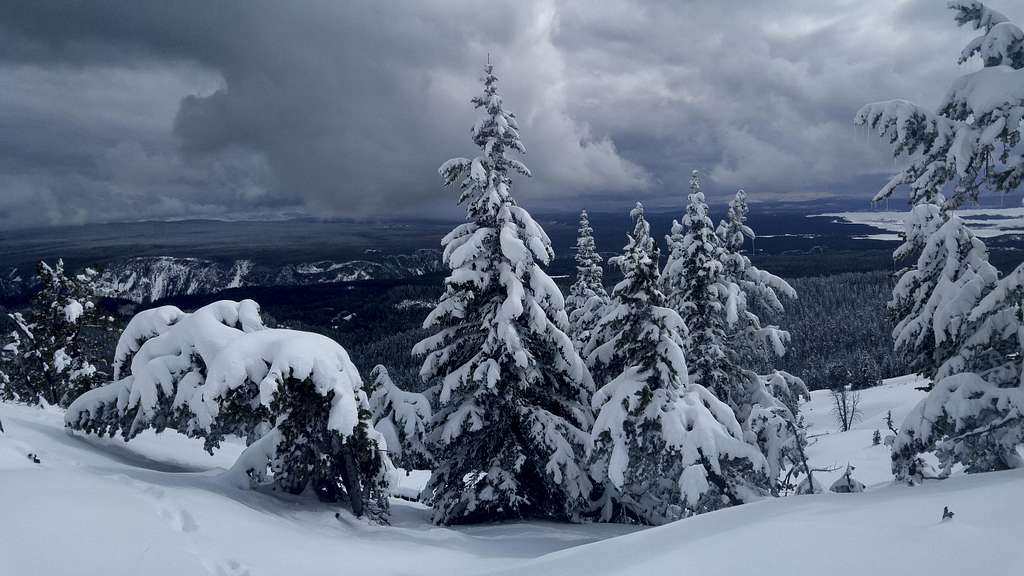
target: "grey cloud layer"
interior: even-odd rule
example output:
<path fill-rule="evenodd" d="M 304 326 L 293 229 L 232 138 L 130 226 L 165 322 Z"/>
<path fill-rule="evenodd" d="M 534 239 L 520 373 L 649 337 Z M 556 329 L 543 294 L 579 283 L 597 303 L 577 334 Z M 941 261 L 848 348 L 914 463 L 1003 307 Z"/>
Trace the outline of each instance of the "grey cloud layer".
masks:
<path fill-rule="evenodd" d="M 435 167 L 448 156 L 472 154 L 467 132 L 475 116 L 467 101 L 476 91 L 480 65 L 490 51 L 503 81 L 506 103 L 520 115 L 535 178 L 518 186 L 524 203 L 541 208 L 616 205 L 635 198 L 665 205 L 683 189 L 690 167 L 707 170 L 713 193 L 742 186 L 765 198 L 798 198 L 832 194 L 869 196 L 874 180 L 886 167 L 882 151 L 855 134 L 849 123 L 853 113 L 865 101 L 902 96 L 931 104 L 957 71 L 953 63 L 967 32 L 957 31 L 939 2 L 686 2 L 640 3 L 623 1 L 435 2 L 143 2 L 126 0 L 91 3 L 35 2 L 0 4 L 0 159 L 0 227 L 126 219 L 303 212 L 326 216 L 452 214 L 452 195 L 438 189 Z"/>

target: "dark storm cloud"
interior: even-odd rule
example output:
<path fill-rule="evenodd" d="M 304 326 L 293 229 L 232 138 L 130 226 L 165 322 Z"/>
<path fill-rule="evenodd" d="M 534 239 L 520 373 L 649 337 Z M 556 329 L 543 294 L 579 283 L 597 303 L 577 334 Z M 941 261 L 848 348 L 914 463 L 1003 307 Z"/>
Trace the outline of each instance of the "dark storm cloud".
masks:
<path fill-rule="evenodd" d="M 706 171 L 711 192 L 721 195 L 741 185 L 762 199 L 868 194 L 886 168 L 884 149 L 855 134 L 850 122 L 856 108 L 868 101 L 901 96 L 933 105 L 957 70 L 953 62 L 968 32 L 956 29 L 941 2 L 841 1 L 719 2 L 535 1 L 351 2 L 202 1 L 122 2 L 9 2 L 0 4 L 0 181 L 0 227 L 145 218 L 306 213 L 325 217 L 452 214 L 453 194 L 439 190 L 435 167 L 448 156 L 473 154 L 467 131 L 475 116 L 468 103 L 488 51 L 496 63 L 508 106 L 519 114 L 535 178 L 517 185 L 524 204 L 548 209 L 622 205 L 637 198 L 665 206 L 676 202 L 692 166 Z"/>

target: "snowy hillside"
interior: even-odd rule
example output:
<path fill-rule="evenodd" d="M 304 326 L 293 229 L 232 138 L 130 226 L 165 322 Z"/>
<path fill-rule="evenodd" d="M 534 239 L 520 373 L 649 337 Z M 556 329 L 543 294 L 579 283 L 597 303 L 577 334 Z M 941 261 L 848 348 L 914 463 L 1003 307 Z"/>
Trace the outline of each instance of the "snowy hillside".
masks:
<path fill-rule="evenodd" d="M 142 303 L 152 302 L 171 296 L 214 293 L 229 288 L 248 286 L 306 285 L 361 280 L 407 278 L 438 270 L 440 266 L 439 251 L 423 249 L 411 254 L 388 256 L 373 254 L 366 259 L 339 262 L 330 260 L 280 265 L 267 265 L 246 259 L 237 260 L 227 263 L 204 259 L 161 257 L 134 258 L 106 267 L 99 283 L 102 295 L 124 298 Z"/>
<path fill-rule="evenodd" d="M 204 574 L 225 575 L 324 574 L 644 574 L 776 574 L 963 574 L 975 572 L 981 558 L 989 574 L 1012 574 L 1024 560 L 1024 554 L 1016 544 L 1023 510 L 1024 471 L 962 476 L 913 488 L 890 484 L 887 448 L 870 444 L 874 429 L 885 430 L 883 419 L 889 409 L 898 421 L 922 395 L 913 378 L 900 378 L 863 393 L 864 418 L 849 433 L 839 433 L 830 416 L 828 392 L 817 391 L 803 409 L 813 440 L 809 455 L 816 466 L 853 464 L 869 491 L 862 494 L 829 494 L 765 500 L 649 529 L 603 524 L 579 525 L 527 522 L 444 529 L 430 524 L 429 510 L 418 504 L 396 499 L 392 502 L 392 526 L 372 526 L 332 507 L 309 499 L 234 489 L 220 477 L 241 451 L 241 445 L 226 445 L 212 457 L 201 450 L 201 441 L 147 431 L 130 443 L 66 433 L 60 412 L 0 403 L 0 417 L 7 432 L 0 439 L 0 574 Z M 421 474 L 400 478 L 408 495 L 423 479 Z M 944 505 L 957 513 L 951 522 L 939 522 Z M 826 485 L 840 473 L 822 475 Z M 38 465 L 27 454 L 39 455 Z"/>
<path fill-rule="evenodd" d="M 97 287 L 101 295 L 126 299 L 141 303 L 148 303 L 172 296 L 215 293 L 226 289 L 244 286 L 286 286 L 320 284 L 360 280 L 408 278 L 440 270 L 440 251 L 431 249 L 421 249 L 409 254 L 385 255 L 374 252 L 367 254 L 365 259 L 341 261 L 326 260 L 288 264 L 269 264 L 248 259 L 222 261 L 202 258 L 189 258 L 165 256 L 128 258 L 103 265 Z M 33 288 L 25 284 L 32 279 L 31 269 L 11 268 L 0 276 L 0 297 L 16 295 Z"/>

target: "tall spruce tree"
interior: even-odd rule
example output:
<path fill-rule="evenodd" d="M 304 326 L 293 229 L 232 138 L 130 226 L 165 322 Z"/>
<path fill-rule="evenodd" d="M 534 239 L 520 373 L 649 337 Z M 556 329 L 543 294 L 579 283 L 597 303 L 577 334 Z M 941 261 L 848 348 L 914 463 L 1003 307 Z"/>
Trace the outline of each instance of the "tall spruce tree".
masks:
<path fill-rule="evenodd" d="M 1024 272 L 1020 267 L 1003 280 L 998 280 L 983 245 L 952 212 L 986 188 L 1003 193 L 1019 188 L 1024 172 L 1024 154 L 1019 145 L 1024 101 L 1024 32 L 1003 15 L 976 1 L 952 1 L 956 23 L 982 31 L 961 53 L 960 63 L 978 56 L 984 67 L 956 79 L 935 113 L 901 100 L 868 104 L 857 113 L 854 123 L 871 127 L 894 146 L 894 154 L 904 165 L 875 198 L 888 198 L 899 186 L 909 186 L 912 211 L 906 223 L 905 241 L 894 256 L 917 261 L 901 272 L 889 307 L 897 321 L 894 336 L 897 350 L 907 356 L 917 371 L 935 378 L 929 394 L 906 417 L 893 444 L 893 471 L 898 479 L 914 481 L 924 477 L 929 469 L 920 455 L 935 450 L 945 474 L 958 462 L 971 472 L 1021 466 L 1018 447 L 1024 439 L 1024 389 L 1021 384 L 1021 282 Z"/>
<path fill-rule="evenodd" d="M 603 284 L 603 270 L 601 266 L 602 259 L 596 250 L 587 212 L 583 210 L 580 216 L 577 242 L 576 265 L 577 275 L 576 280 L 570 288 L 569 295 L 566 299 L 566 309 L 569 314 L 572 338 L 578 350 L 589 340 L 590 333 L 608 302 L 608 295 Z"/>
<path fill-rule="evenodd" d="M 593 406 L 598 415 L 592 433 L 591 474 L 596 483 L 593 514 L 601 520 L 661 524 L 692 514 L 740 503 L 753 495 L 768 492 L 767 464 L 756 448 L 744 442 L 742 431 L 731 410 L 701 385 L 689 382 L 682 346 L 687 329 L 677 312 L 665 305 L 665 298 L 660 289 L 659 255 L 639 203 L 632 213 L 636 224 L 622 255 L 613 259 L 625 278 L 614 287 L 613 299 L 586 347 L 588 361 L 601 387 L 594 396 Z"/>
<path fill-rule="evenodd" d="M 966 336 L 968 316 L 983 295 L 992 289 L 998 279 L 998 271 L 990 264 L 985 244 L 972 233 L 959 216 L 947 213 L 935 204 L 925 203 L 915 206 L 905 221 L 904 242 L 896 251 L 896 259 L 917 257 L 911 266 L 901 270 L 889 304 L 890 315 L 896 323 L 893 332 L 895 350 L 913 371 L 934 380 L 941 366 L 960 349 Z"/>
<path fill-rule="evenodd" d="M 593 386 L 589 374 L 566 333 L 568 323 L 561 292 L 542 268 L 554 256 L 546 233 L 512 197 L 510 172 L 531 175 L 526 166 L 509 154 L 525 152 L 515 115 L 504 109 L 491 64 L 484 67 L 483 92 L 471 102 L 484 113 L 471 129 L 472 140 L 482 153 L 473 159 L 453 158 L 438 169 L 446 185 L 461 187 L 459 203 L 466 206 L 469 221 L 457 227 L 442 240 L 444 261 L 451 270 L 442 299 L 423 324 L 438 331 L 415 346 L 414 354 L 425 356 L 420 377 L 441 386 L 431 424 L 432 451 L 438 463 L 423 494 L 434 508 L 434 522 L 448 524 L 530 516 L 573 518 L 590 492 L 590 481 L 580 463 L 588 446 L 589 402 Z"/>
<path fill-rule="evenodd" d="M 694 170 L 691 174 L 687 208 L 682 223 L 674 221 L 671 235 L 666 239 L 671 250 L 662 276 L 662 282 L 669 306 L 680 314 L 689 332 L 684 344 L 687 362 L 693 379 L 710 389 L 722 400 L 730 402 L 730 378 L 726 346 L 726 334 L 729 324 L 736 321 L 735 310 L 727 308 L 733 287 L 728 283 L 722 258 L 724 253 L 709 214 L 698 171 Z"/>
<path fill-rule="evenodd" d="M 729 287 L 725 310 L 726 316 L 735 319 L 727 324 L 727 353 L 731 364 L 748 367 L 754 364 L 771 364 L 771 358 L 784 356 L 786 350 L 785 345 L 790 340 L 790 334 L 774 325 L 765 325 L 752 309 L 756 307 L 774 314 L 784 313 L 782 298 L 793 299 L 797 297 L 796 291 L 784 280 L 764 270 L 758 269 L 742 251 L 745 238 L 755 238 L 754 232 L 745 222 L 749 211 L 746 201 L 746 193 L 741 189 L 729 204 L 726 218 L 720 222 L 717 231 L 721 244 L 725 283 Z"/>
<path fill-rule="evenodd" d="M 80 334 L 83 326 L 95 316 L 95 281 L 97 273 L 90 268 L 77 275 L 66 274 L 63 261 L 59 259 L 53 267 L 42 261 L 37 265 L 36 276 L 40 288 L 35 296 L 27 319 L 20 313 L 10 315 L 16 327 L 14 351 L 12 361 L 16 377 L 6 392 L 24 402 L 35 403 L 41 400 L 51 404 L 67 406 L 78 396 L 93 387 L 97 380 L 97 369 L 89 362 L 83 350 Z"/>
<path fill-rule="evenodd" d="M 602 257 L 597 253 L 587 210 L 582 210 L 580 216 L 575 258 L 577 275 L 574 283 L 570 288 L 569 294 L 566 300 L 566 310 L 570 314 L 574 311 L 583 307 L 592 296 L 608 297 L 603 282 Z"/>

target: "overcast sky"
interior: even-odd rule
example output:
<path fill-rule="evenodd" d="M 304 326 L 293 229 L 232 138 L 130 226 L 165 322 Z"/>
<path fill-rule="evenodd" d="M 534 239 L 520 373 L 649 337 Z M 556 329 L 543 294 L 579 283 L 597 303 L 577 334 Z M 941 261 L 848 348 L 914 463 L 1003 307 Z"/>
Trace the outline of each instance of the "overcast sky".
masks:
<path fill-rule="evenodd" d="M 834 197 L 869 199 L 892 167 L 884 146 L 851 127 L 852 115 L 865 102 L 901 97 L 934 107 L 961 68 L 954 62 L 973 31 L 957 28 L 943 0 L 625 1 L 307 1 L 109 0 L 101 2 L 0 2 L 0 224 L 1 228 L 149 218 L 242 217 L 306 214 L 329 217 L 454 215 L 455 193 L 440 189 L 435 168 L 448 157 L 475 154 L 467 131 L 477 116 L 470 103 L 488 52 L 495 63 L 507 107 L 518 113 L 534 179 L 515 182 L 519 202 L 534 210 L 625 209 L 637 198 L 659 208 L 680 205 L 690 169 L 702 169 L 713 201 L 741 187 L 760 202 Z M 1017 0 L 990 3 L 1020 22 L 1024 9 Z"/>

